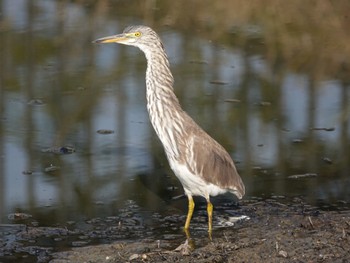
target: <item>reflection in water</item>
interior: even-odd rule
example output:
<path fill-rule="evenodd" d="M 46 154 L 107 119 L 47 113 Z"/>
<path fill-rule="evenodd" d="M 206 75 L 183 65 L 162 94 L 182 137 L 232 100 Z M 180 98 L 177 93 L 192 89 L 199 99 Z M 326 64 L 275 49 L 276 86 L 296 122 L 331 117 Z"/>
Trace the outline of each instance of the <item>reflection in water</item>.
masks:
<path fill-rule="evenodd" d="M 101 48 L 90 43 L 94 38 L 121 31 L 124 26 L 137 20 L 130 17 L 111 15 L 105 1 L 98 1 L 91 7 L 60 1 L 19 1 L 16 5 L 10 0 L 1 2 L 0 32 L 1 36 L 0 63 L 0 221 L 6 221 L 7 214 L 19 211 L 29 212 L 42 222 L 79 219 L 83 216 L 110 215 L 128 199 L 134 200 L 145 210 L 155 211 L 168 210 L 164 204 L 178 205 L 170 198 L 183 193 L 180 185 L 169 169 L 162 148 L 149 123 L 145 102 L 144 75 L 146 60 L 139 50 L 114 45 Z M 325 61 L 299 61 L 283 51 L 292 40 L 281 33 L 275 43 L 281 44 L 280 51 L 272 41 L 267 20 L 256 21 L 257 27 L 242 26 L 237 29 L 211 33 L 210 27 L 200 38 L 173 30 L 160 30 L 174 72 L 176 93 L 186 111 L 229 151 L 236 162 L 247 188 L 247 198 L 278 196 L 302 196 L 315 204 L 331 204 L 342 201 L 349 203 L 349 100 L 349 73 L 327 74 Z M 40 151 L 54 145 L 75 147 L 77 152 L 67 155 L 48 154 Z M 152 5 L 144 15 L 149 23 L 158 15 Z M 308 173 L 317 174 L 316 177 L 293 180 L 287 176 Z M 110 129 L 115 133 L 105 135 L 97 133 L 98 129 Z M 125 7 L 117 4 L 119 12 L 110 3 L 110 9 L 120 14 Z M 311 50 L 298 46 L 305 59 Z M 167 17 L 176 29 L 177 16 Z M 61 168 L 53 172 L 44 172 L 51 165 Z M 326 54 L 332 59 L 333 48 Z M 243 11 L 238 18 L 243 21 Z M 215 44 L 205 39 L 215 39 Z"/>

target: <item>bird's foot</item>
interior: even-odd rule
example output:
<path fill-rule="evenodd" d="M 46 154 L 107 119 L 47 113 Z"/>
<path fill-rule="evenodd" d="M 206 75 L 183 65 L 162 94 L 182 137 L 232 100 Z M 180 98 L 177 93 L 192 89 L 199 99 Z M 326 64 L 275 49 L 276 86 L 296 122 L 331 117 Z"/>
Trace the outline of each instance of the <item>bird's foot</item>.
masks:
<path fill-rule="evenodd" d="M 194 243 L 192 239 L 186 239 L 186 241 L 182 244 L 177 247 L 174 251 L 179 252 L 184 256 L 185 255 L 190 255 L 191 253 L 195 248 L 195 247 Z"/>

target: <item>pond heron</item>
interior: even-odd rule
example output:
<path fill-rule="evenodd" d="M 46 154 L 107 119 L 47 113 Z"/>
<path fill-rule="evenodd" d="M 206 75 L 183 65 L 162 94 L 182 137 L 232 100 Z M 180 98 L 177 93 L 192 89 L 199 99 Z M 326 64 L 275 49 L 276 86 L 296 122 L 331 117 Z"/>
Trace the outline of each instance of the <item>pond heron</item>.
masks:
<path fill-rule="evenodd" d="M 195 205 L 192 196 L 201 196 L 205 198 L 207 202 L 208 224 L 208 231 L 211 239 L 213 206 L 210 200 L 210 196 L 214 196 L 228 192 L 234 193 L 240 200 L 245 193 L 245 187 L 236 169 L 233 161 L 227 151 L 201 128 L 195 122 L 181 107 L 173 89 L 173 77 L 171 72 L 168 58 L 160 38 L 154 30 L 146 26 L 129 26 L 120 34 L 100 38 L 94 41 L 96 43 L 115 43 L 128 45 L 137 47 L 143 51 L 147 60 L 146 79 L 146 85 L 147 107 L 150 119 L 155 131 L 163 145 L 168 160 L 171 168 L 181 183 L 188 198 L 188 211 L 184 229 L 188 237 L 189 235 L 189 227 Z"/>

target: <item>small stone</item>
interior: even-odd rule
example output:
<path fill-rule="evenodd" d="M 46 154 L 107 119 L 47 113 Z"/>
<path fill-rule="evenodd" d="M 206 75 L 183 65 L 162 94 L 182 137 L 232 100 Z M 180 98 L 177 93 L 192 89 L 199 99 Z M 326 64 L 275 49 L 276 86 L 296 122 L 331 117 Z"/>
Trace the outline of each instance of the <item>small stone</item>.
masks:
<path fill-rule="evenodd" d="M 288 253 L 286 251 L 282 250 L 281 249 L 278 253 L 279 256 L 282 257 L 287 258 L 288 257 Z"/>
<path fill-rule="evenodd" d="M 137 254 L 132 254 L 129 258 L 130 262 L 132 260 L 138 259 L 139 257 L 139 255 Z"/>

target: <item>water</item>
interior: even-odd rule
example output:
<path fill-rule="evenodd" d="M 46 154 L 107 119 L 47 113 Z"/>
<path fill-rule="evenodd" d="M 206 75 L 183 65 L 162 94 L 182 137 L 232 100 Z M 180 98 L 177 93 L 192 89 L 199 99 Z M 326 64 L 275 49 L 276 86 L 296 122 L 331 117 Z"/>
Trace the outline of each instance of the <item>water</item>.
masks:
<path fill-rule="evenodd" d="M 181 186 L 170 170 L 161 145 L 151 127 L 146 110 L 144 74 L 146 63 L 143 53 L 134 48 L 115 45 L 95 45 L 90 42 L 99 37 L 121 32 L 126 25 L 138 23 L 153 24 L 147 19 L 140 19 L 140 7 L 133 12 L 134 3 L 127 7 L 119 3 L 105 5 L 98 1 L 92 6 L 52 1 L 9 1 L 1 1 L 1 48 L 0 52 L 1 76 L 0 147 L 0 222 L 7 223 L 9 214 L 19 212 L 29 213 L 42 225 L 101 216 L 112 216 L 131 199 L 146 213 L 168 213 L 174 209 L 185 212 L 187 204 L 184 198 L 173 202 L 172 198 L 182 194 Z M 338 77 L 324 69 L 326 62 L 308 61 L 296 68 L 278 52 L 271 54 L 269 44 L 260 25 L 235 28 L 214 41 L 215 33 L 190 34 L 188 30 L 177 30 L 176 24 L 170 29 L 154 22 L 163 40 L 170 59 L 175 81 L 175 89 L 183 107 L 201 126 L 227 149 L 235 161 L 247 189 L 246 199 L 277 197 L 286 198 L 301 197 L 310 203 L 326 209 L 331 208 L 343 209 L 350 205 L 349 153 L 349 97 L 348 72 Z M 75 148 L 75 153 L 60 155 L 41 151 L 52 146 L 70 146 Z M 292 179 L 288 176 L 313 174 L 306 178 Z M 55 172 L 44 172 L 50 166 L 60 167 Z M 111 134 L 98 134 L 99 129 L 112 130 Z M 317 74 L 310 71 L 319 64 L 321 68 Z M 308 50 L 300 50 L 303 59 Z M 165 17 L 163 6 L 159 14 Z M 148 11 L 158 9 L 151 6 Z"/>

